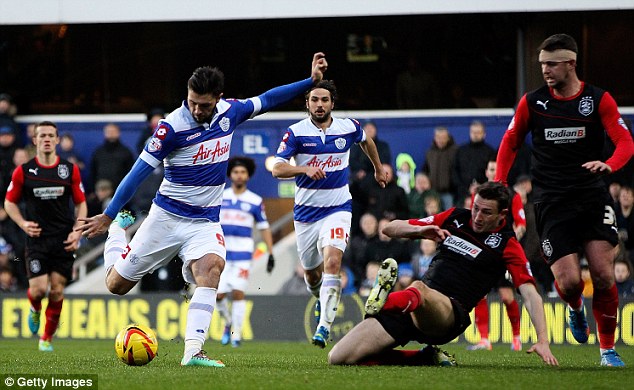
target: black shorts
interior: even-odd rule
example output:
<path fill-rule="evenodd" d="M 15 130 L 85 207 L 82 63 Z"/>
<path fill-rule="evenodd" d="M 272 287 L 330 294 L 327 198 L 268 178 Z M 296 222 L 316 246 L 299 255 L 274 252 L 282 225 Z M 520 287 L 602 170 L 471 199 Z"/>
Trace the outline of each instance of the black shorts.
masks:
<path fill-rule="evenodd" d="M 440 337 L 428 336 L 422 333 L 414 324 L 410 313 L 405 314 L 381 311 L 377 316 L 367 316 L 377 319 L 388 334 L 396 340 L 396 345 L 404 346 L 411 341 L 416 341 L 422 344 L 442 345 L 450 342 L 464 332 L 471 323 L 469 313 L 464 310 L 461 304 L 454 299 L 450 298 L 454 313 L 455 320 L 454 325 L 445 335 Z"/>
<path fill-rule="evenodd" d="M 67 252 L 64 248 L 67 235 L 63 236 L 38 238 L 27 238 L 26 253 L 26 265 L 28 277 L 31 278 L 56 272 L 62 275 L 68 280 L 72 280 L 72 272 L 73 264 L 75 259 L 74 252 Z"/>
<path fill-rule="evenodd" d="M 537 230 L 540 236 L 542 253 L 547 263 L 551 265 L 560 258 L 570 254 L 583 252 L 583 243 L 592 240 L 604 240 L 614 246 L 618 245 L 618 239 L 613 201 L 607 192 L 597 199 L 586 200 L 582 201 L 574 200 L 567 202 L 543 202 L 535 204 Z"/>

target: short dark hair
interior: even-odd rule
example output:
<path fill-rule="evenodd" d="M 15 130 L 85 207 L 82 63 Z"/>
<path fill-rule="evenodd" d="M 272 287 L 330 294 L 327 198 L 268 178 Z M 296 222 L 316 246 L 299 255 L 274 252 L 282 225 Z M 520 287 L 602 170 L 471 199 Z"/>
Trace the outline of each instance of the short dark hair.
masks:
<path fill-rule="evenodd" d="M 237 156 L 229 159 L 228 164 L 227 171 L 227 175 L 229 178 L 234 167 L 240 166 L 245 167 L 247 171 L 250 178 L 252 177 L 255 171 L 256 167 L 255 161 L 251 158 L 244 156 Z"/>
<path fill-rule="evenodd" d="M 477 189 L 475 193 L 484 199 L 497 201 L 498 207 L 498 212 L 499 212 L 505 209 L 508 209 L 510 200 L 510 194 L 508 188 L 504 185 L 498 182 L 490 182 L 492 181 L 481 184 Z"/>
<path fill-rule="evenodd" d="M 189 90 L 191 90 L 197 94 L 202 95 L 210 94 L 213 96 L 220 96 L 224 89 L 224 74 L 216 67 L 205 66 L 197 68 L 189 79 L 187 85 Z"/>
<path fill-rule="evenodd" d="M 320 81 L 308 90 L 305 95 L 305 98 L 308 99 L 312 91 L 319 88 L 328 90 L 330 92 L 331 98 L 331 99 L 334 103 L 338 98 L 337 89 L 333 81 L 331 80 L 327 80 L 323 79 Z"/>
<path fill-rule="evenodd" d="M 566 49 L 578 53 L 578 46 L 574 38 L 566 34 L 561 33 L 552 35 L 544 40 L 537 50 L 539 52 L 543 50 L 551 52 L 560 49 Z"/>
<path fill-rule="evenodd" d="M 59 135 L 57 126 L 54 122 L 50 121 L 42 121 L 38 123 L 37 123 L 35 127 L 35 134 L 37 134 L 37 131 L 39 127 L 48 126 L 55 128 L 56 133 L 57 137 Z"/>

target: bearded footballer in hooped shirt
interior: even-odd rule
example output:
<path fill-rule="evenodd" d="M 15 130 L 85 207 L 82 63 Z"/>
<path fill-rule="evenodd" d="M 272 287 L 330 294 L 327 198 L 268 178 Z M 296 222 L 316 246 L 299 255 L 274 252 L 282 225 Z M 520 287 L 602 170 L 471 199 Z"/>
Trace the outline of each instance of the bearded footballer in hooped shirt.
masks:
<path fill-rule="evenodd" d="M 183 274 L 185 281 L 197 285 L 189 305 L 185 335 L 185 346 L 181 366 L 225 367 L 221 361 L 209 358 L 202 348 L 207 336 L 216 301 L 218 283 L 225 264 L 226 252 L 223 232 L 219 222 L 219 216 L 232 137 L 235 128 L 244 121 L 289 101 L 323 79 L 327 64 L 324 53 L 316 53 L 312 61 L 310 78 L 290 84 L 274 88 L 258 96 L 243 100 L 223 99 L 224 75 L 218 68 L 204 67 L 196 69 L 188 82 L 187 98 L 181 106 L 161 121 L 152 138 L 116 191 L 110 204 L 103 214 L 83 219 L 86 223 L 78 229 L 90 238 L 109 231 L 104 253 L 107 288 L 114 294 L 123 295 L 130 291 L 145 274 L 152 272 L 177 255 L 183 260 Z M 127 243 L 124 230 L 134 222 L 131 214 L 120 210 L 131 198 L 142 181 L 162 162 L 165 166 L 165 177 L 155 197 L 147 218 L 142 224 L 131 242 Z"/>
<path fill-rule="evenodd" d="M 312 339 L 313 344 L 323 348 L 327 345 L 331 327 L 334 321 L 341 293 L 340 271 L 343 253 L 348 243 L 351 224 L 351 195 L 348 188 L 349 164 L 349 150 L 353 143 L 359 144 L 374 166 L 376 181 L 384 188 L 386 184 L 386 177 L 374 141 L 365 135 L 357 120 L 333 118 L 331 114 L 337 97 L 336 87 L 331 80 L 321 80 L 306 94 L 306 101 L 309 117 L 289 127 L 277 151 L 273 174 L 277 178 L 295 178 L 296 187 L 294 213 L 294 221 L 299 257 L 305 271 L 304 277 L 308 290 L 317 298 L 316 313 L 318 320 L 317 329 Z M 291 157 L 295 157 L 296 167 L 290 164 Z"/>

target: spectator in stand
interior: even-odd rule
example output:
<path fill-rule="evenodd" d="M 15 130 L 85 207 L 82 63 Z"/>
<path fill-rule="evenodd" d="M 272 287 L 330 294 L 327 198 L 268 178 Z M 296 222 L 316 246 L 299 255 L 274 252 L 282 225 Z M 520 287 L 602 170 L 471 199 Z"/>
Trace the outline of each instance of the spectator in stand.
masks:
<path fill-rule="evenodd" d="M 341 267 L 340 273 L 341 281 L 342 295 L 349 295 L 353 294 L 357 292 L 355 285 L 355 277 L 353 271 L 349 267 L 345 265 Z"/>
<path fill-rule="evenodd" d="M 102 179 L 97 181 L 95 185 L 95 192 L 87 197 L 88 217 L 91 217 L 102 213 L 106 208 L 110 202 L 114 193 L 114 188 L 112 184 L 108 179 Z"/>
<path fill-rule="evenodd" d="M 104 139 L 104 143 L 96 149 L 92 156 L 91 173 L 91 178 L 94 183 L 102 179 L 108 179 L 113 185 L 116 188 L 124 177 L 130 170 L 134 162 L 134 158 L 132 152 L 124 145 L 120 142 L 120 127 L 113 123 L 109 123 L 103 128 Z"/>
<path fill-rule="evenodd" d="M 470 124 L 469 133 L 470 141 L 459 147 L 456 153 L 453 168 L 452 180 L 455 191 L 455 198 L 459 205 L 464 198 L 470 196 L 469 188 L 474 182 L 479 183 L 483 183 L 487 181 L 485 174 L 488 161 L 495 160 L 496 151 L 492 147 L 485 143 L 486 132 L 484 123 L 479 121 L 474 121 Z"/>
<path fill-rule="evenodd" d="M 10 128 L 16 138 L 15 140 L 17 146 L 23 146 L 20 127 L 14 119 L 17 109 L 12 100 L 11 96 L 3 92 L 0 96 L 0 128 Z"/>
<path fill-rule="evenodd" d="M 29 158 L 30 159 L 35 157 L 36 155 L 36 147 L 34 142 L 32 141 L 34 140 L 36 123 L 31 123 L 26 126 L 26 138 L 25 147 L 24 147 L 28 154 Z"/>
<path fill-rule="evenodd" d="M 307 290 L 305 281 L 304 280 L 304 269 L 300 262 L 298 261 L 295 266 L 294 272 L 292 276 L 283 283 L 278 293 L 282 295 L 291 295 L 308 296 L 312 294 Z"/>
<path fill-rule="evenodd" d="M 367 211 L 373 213 L 378 219 L 385 218 L 391 220 L 397 218 L 407 219 L 409 215 L 409 209 L 407 197 L 404 190 L 396 184 L 394 176 L 393 170 L 390 164 L 383 163 L 383 169 L 386 174 L 387 185 L 382 189 L 372 176 L 367 176 L 372 180 L 365 180 L 365 188 L 369 188 L 366 190 L 368 206 Z"/>
<path fill-rule="evenodd" d="M 434 240 L 426 239 L 421 239 L 419 246 L 419 251 L 414 255 L 411 263 L 414 274 L 414 278 L 420 281 L 429 268 L 434 257 L 437 253 L 437 244 Z"/>
<path fill-rule="evenodd" d="M 153 108 L 148 112 L 146 125 L 141 131 L 136 147 L 138 153 L 141 153 L 149 140 L 150 140 L 156 129 L 160 120 L 165 118 L 165 111 L 160 108 Z"/>
<path fill-rule="evenodd" d="M 408 201 L 410 216 L 410 218 L 417 219 L 423 218 L 428 215 L 425 211 L 425 202 L 427 198 L 432 197 L 437 199 L 440 205 L 440 197 L 438 193 L 431 188 L 431 182 L 428 176 L 423 173 L 417 173 L 415 177 L 415 182 L 414 187 L 408 195 Z"/>
<path fill-rule="evenodd" d="M 378 221 L 378 235 L 379 241 L 376 248 L 374 258 L 379 259 L 393 258 L 398 264 L 409 263 L 411 260 L 410 241 L 406 242 L 400 239 L 394 239 L 384 234 L 383 229 L 389 224 L 390 220 L 386 218 L 384 218 Z"/>
<path fill-rule="evenodd" d="M 434 197 L 427 197 L 424 202 L 424 211 L 426 215 L 427 216 L 434 215 L 439 213 L 443 211 L 441 207 L 441 203 L 439 199 Z"/>
<path fill-rule="evenodd" d="M 397 185 L 402 188 L 406 194 L 410 194 L 411 191 L 415 184 L 415 177 L 416 165 L 413 159 L 410 154 L 404 153 L 397 154 L 396 163 L 397 170 L 396 174 L 397 180 Z"/>
<path fill-rule="evenodd" d="M 634 213 L 632 212 L 634 207 L 634 189 L 624 185 L 620 190 L 615 212 L 619 238 L 622 253 L 622 257 L 627 258 L 630 262 L 634 262 Z"/>
<path fill-rule="evenodd" d="M 14 275 L 11 267 L 7 266 L 0 266 L 0 292 L 10 293 L 18 291 L 18 287 L 17 280 Z"/>
<path fill-rule="evenodd" d="M 376 261 L 372 261 L 366 264 L 365 275 L 359 289 L 359 295 L 362 297 L 367 297 L 372 289 L 376 280 L 380 266 L 380 263 Z"/>
<path fill-rule="evenodd" d="M 536 225 L 535 208 L 532 198 L 532 184 L 530 176 L 526 175 L 521 175 L 516 180 L 513 190 L 520 195 L 523 205 L 526 222 L 526 231 L 520 242 L 530 263 L 533 274 L 543 294 L 550 294 L 553 290 L 554 277 L 547 263 L 545 262 L 541 252 L 541 245 L 537 231 Z"/>
<path fill-rule="evenodd" d="M 8 186 L 11 179 L 11 174 L 15 167 L 13 163 L 13 158 L 15 151 L 17 148 L 15 131 L 9 126 L 4 126 L 0 127 L 0 179 L 1 185 L 0 194 L 3 200 Z"/>
<path fill-rule="evenodd" d="M 453 168 L 457 147 L 451 135 L 446 127 L 439 126 L 434 129 L 434 136 L 431 147 L 426 153 L 422 171 L 427 174 L 431 182 L 431 188 L 439 193 L 444 211 L 454 206 L 453 191 L 451 180 Z"/>
<path fill-rule="evenodd" d="M 632 279 L 632 264 L 629 260 L 625 259 L 617 259 L 615 262 L 615 279 L 619 297 L 624 298 L 630 298 L 630 299 L 634 297 L 634 279 Z"/>
<path fill-rule="evenodd" d="M 371 162 L 357 144 L 353 144 L 350 149 L 349 167 L 350 171 L 350 190 L 352 197 L 352 216 L 351 235 L 359 235 L 359 219 L 368 209 L 368 205 L 367 201 L 368 195 L 368 189 L 374 185 L 374 178 L 373 180 L 374 169 Z M 372 122 L 367 122 L 362 126 L 367 138 L 371 138 L 374 142 L 381 162 L 386 163 L 391 163 L 391 151 L 389 145 L 378 138 L 376 125 Z"/>
<path fill-rule="evenodd" d="M 376 249 L 378 242 L 378 222 L 375 216 L 370 213 L 365 213 L 360 219 L 360 226 L 362 234 L 351 237 L 349 244 L 344 252 L 343 261 L 353 272 L 355 276 L 355 280 L 358 288 L 363 280 L 367 263 L 371 261 L 379 261 L 376 257 Z"/>
<path fill-rule="evenodd" d="M 85 168 L 85 164 L 74 149 L 75 143 L 74 138 L 70 132 L 64 132 L 60 137 L 60 143 L 58 146 L 58 155 L 61 157 L 78 166 L 82 173 Z"/>

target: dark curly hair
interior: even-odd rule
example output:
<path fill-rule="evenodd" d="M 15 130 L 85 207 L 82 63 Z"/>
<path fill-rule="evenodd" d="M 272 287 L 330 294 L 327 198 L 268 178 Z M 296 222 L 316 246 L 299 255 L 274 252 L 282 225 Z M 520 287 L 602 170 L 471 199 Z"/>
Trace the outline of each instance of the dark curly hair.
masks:
<path fill-rule="evenodd" d="M 218 69 L 219 68 L 206 66 L 197 68 L 189 79 L 187 85 L 189 90 L 191 90 L 199 95 L 203 95 L 210 94 L 215 97 L 220 96 L 224 89 L 224 73 Z"/>
<path fill-rule="evenodd" d="M 246 167 L 249 177 L 252 177 L 255 171 L 256 167 L 255 161 L 249 157 L 243 156 L 236 156 L 229 159 L 228 162 L 227 173 L 227 177 L 230 177 L 232 169 L 238 166 Z"/>

